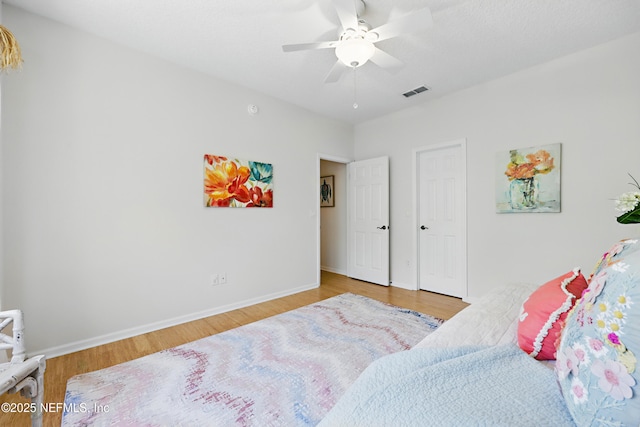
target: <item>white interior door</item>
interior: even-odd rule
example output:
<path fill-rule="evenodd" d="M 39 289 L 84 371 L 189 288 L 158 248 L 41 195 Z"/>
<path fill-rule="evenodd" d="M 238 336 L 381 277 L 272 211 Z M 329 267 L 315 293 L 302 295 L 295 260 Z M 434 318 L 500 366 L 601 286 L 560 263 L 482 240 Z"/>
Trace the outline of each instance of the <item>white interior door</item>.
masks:
<path fill-rule="evenodd" d="M 386 286 L 389 285 L 389 163 L 388 156 L 361 161 L 353 162 L 348 165 L 348 242 L 347 246 L 348 254 L 348 276 L 354 278 Z"/>
<path fill-rule="evenodd" d="M 418 246 L 419 288 L 426 290 L 459 297 L 466 297 L 466 205 L 465 201 L 466 179 L 465 143 L 461 142 L 432 149 L 417 150 L 418 218 Z"/>

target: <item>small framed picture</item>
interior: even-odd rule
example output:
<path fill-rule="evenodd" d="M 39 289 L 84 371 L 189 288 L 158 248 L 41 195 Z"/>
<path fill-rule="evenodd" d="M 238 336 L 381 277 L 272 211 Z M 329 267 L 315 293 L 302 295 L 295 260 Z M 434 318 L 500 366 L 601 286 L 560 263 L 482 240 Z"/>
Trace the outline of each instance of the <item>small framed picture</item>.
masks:
<path fill-rule="evenodd" d="M 334 175 L 320 177 L 320 207 L 334 207 L 334 199 L 335 195 L 334 184 Z"/>

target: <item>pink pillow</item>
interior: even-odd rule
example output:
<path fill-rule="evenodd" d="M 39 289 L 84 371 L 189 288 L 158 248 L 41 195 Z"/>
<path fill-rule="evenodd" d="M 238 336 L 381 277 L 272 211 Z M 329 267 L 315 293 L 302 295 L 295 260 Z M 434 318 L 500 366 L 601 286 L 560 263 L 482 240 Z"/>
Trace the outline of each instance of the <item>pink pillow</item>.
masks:
<path fill-rule="evenodd" d="M 555 343 L 562 329 L 566 316 L 582 293 L 587 287 L 587 283 L 578 267 L 572 271 L 548 282 L 538 288 L 523 302 L 519 317 L 518 330 L 518 344 L 522 350 L 539 360 L 555 360 L 556 347 Z"/>

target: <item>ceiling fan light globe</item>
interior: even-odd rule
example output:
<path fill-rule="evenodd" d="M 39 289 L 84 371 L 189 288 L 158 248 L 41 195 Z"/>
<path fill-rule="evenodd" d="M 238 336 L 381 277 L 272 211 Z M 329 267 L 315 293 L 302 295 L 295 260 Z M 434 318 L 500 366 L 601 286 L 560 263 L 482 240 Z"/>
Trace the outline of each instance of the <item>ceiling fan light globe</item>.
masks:
<path fill-rule="evenodd" d="M 363 65 L 375 54 L 375 47 L 372 42 L 359 38 L 342 40 L 335 50 L 336 55 L 341 62 L 347 66 L 355 68 Z"/>

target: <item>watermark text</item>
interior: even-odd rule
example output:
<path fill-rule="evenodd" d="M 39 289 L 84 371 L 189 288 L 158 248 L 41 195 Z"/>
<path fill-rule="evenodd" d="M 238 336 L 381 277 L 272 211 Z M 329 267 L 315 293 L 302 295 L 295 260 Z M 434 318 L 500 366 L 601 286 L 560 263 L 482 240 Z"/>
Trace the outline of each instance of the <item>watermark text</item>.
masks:
<path fill-rule="evenodd" d="M 85 403 L 63 403 L 59 402 L 51 403 L 43 403 L 39 404 L 32 402 L 5 402 L 0 405 L 0 410 L 5 413 L 35 413 L 39 411 L 43 413 L 85 413 L 89 412 L 96 413 L 106 413 L 110 410 L 109 405 L 102 405 L 94 402 L 92 405 Z"/>

